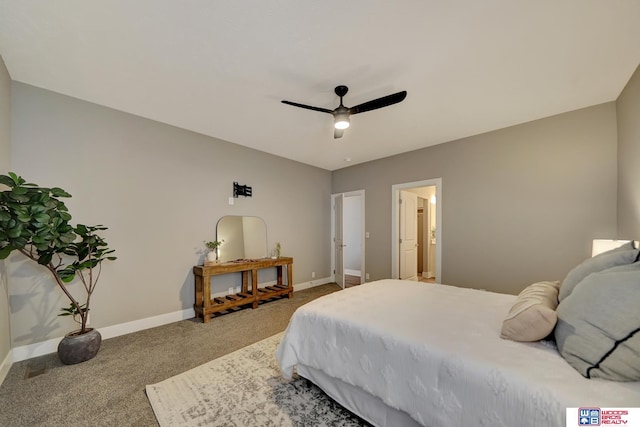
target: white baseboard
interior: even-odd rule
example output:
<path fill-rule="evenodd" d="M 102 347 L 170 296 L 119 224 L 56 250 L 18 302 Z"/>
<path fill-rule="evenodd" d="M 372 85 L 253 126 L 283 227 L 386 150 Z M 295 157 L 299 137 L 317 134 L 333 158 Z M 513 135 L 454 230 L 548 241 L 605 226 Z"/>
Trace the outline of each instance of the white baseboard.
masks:
<path fill-rule="evenodd" d="M 51 353 L 57 351 L 57 347 L 60 341 L 64 337 L 60 337 L 28 345 L 16 347 L 13 348 L 13 361 L 16 362 Z"/>
<path fill-rule="evenodd" d="M 13 363 L 12 349 L 11 351 L 11 348 L 5 358 L 0 365 L 0 384 L 1 386 L 8 373 Z"/>
<path fill-rule="evenodd" d="M 330 277 L 325 277 L 327 278 L 322 278 L 313 280 L 308 282 L 298 283 L 300 284 L 294 284 L 294 292 L 303 290 L 333 282 L 334 280 Z"/>
<path fill-rule="evenodd" d="M 111 338 L 183 320 L 196 317 L 193 307 L 179 311 L 173 312 L 115 325 L 99 328 L 99 331 L 103 339 Z M 3 379 L 2 375 L 5 363 L 9 359 L 7 371 L 11 366 L 12 362 L 16 362 L 47 354 L 56 352 L 58 344 L 63 337 L 60 337 L 37 343 L 13 348 L 3 363 L 0 367 L 0 380 Z M 332 282 L 330 277 L 302 283 L 294 284 L 294 292 L 310 288 Z"/>
<path fill-rule="evenodd" d="M 192 308 L 182 310 L 146 318 L 124 323 L 106 327 L 99 329 L 103 339 L 111 338 L 163 325 L 188 319 L 195 317 L 195 310 Z"/>
<path fill-rule="evenodd" d="M 135 332 L 146 329 L 195 317 L 195 312 L 193 308 L 183 310 L 151 317 L 115 325 L 99 328 L 100 333 L 103 339 L 106 339 Z M 13 348 L 13 361 L 16 362 L 47 354 L 56 352 L 59 343 L 63 337 L 59 337 L 53 339 L 33 344 Z"/>
<path fill-rule="evenodd" d="M 361 271 L 359 270 L 344 269 L 344 274 L 354 276 L 361 277 Z"/>

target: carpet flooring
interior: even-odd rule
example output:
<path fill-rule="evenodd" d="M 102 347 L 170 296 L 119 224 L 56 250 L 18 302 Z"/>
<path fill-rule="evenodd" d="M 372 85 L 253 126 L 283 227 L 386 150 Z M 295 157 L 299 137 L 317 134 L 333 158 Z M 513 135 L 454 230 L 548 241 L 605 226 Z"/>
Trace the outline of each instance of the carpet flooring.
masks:
<path fill-rule="evenodd" d="M 191 319 L 105 340 L 96 358 L 80 364 L 67 366 L 60 363 L 55 353 L 15 363 L 0 387 L 0 426 L 158 426 L 157 421 L 145 393 L 145 386 L 159 382 L 264 339 L 283 331 L 295 309 L 309 301 L 340 289 L 336 284 L 328 284 L 296 292 L 292 299 L 281 299 L 264 303 L 254 310 L 250 308 L 215 317 L 205 325 L 199 320 Z"/>

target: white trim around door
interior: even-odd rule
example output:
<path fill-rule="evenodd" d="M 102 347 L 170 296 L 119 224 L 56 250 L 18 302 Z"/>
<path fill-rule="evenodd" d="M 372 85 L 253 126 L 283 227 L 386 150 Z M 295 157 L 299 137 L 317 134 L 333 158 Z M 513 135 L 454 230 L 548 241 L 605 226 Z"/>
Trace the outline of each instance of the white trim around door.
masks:
<path fill-rule="evenodd" d="M 435 178 L 426 180 L 392 185 L 392 225 L 392 248 L 391 253 L 392 261 L 392 278 L 399 279 L 399 194 L 400 190 L 422 187 L 435 186 L 436 192 L 436 234 L 438 241 L 436 248 L 436 282 L 441 284 L 442 276 L 442 225 L 443 221 L 442 210 L 442 203 L 443 199 L 442 194 L 442 178 Z"/>

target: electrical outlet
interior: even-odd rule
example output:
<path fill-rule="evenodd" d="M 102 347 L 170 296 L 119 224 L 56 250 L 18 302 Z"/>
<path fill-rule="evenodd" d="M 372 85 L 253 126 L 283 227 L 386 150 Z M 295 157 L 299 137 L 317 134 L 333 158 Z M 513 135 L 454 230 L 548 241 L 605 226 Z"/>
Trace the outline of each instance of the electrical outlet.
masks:
<path fill-rule="evenodd" d="M 365 232 L 365 238 L 370 238 L 370 234 L 367 230 L 367 232 Z"/>
<path fill-rule="evenodd" d="M 369 273 L 366 273 L 365 276 L 365 280 L 369 280 L 370 278 L 370 277 Z"/>
<path fill-rule="evenodd" d="M 235 293 L 234 292 L 234 288 L 233 287 L 229 287 L 228 289 L 228 293 L 231 294 Z"/>
<path fill-rule="evenodd" d="M 235 289 L 235 293 L 239 293 L 241 291 L 241 287 L 240 286 L 236 286 Z"/>
<path fill-rule="evenodd" d="M 315 272 L 313 272 L 312 271 L 311 276 L 312 279 L 315 278 Z"/>

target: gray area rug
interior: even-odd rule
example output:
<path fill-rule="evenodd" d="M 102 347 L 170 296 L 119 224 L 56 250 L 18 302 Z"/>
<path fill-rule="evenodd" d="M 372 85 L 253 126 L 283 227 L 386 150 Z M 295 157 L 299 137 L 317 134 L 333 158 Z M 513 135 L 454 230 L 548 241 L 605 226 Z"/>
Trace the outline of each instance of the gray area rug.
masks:
<path fill-rule="evenodd" d="M 185 426 L 362 426 L 369 425 L 341 407 L 310 382 L 302 378 L 287 381 L 281 377 L 274 355 L 277 346 L 282 336 L 280 333 L 156 384 L 146 386 L 147 395 L 160 426 L 164 427 Z"/>

